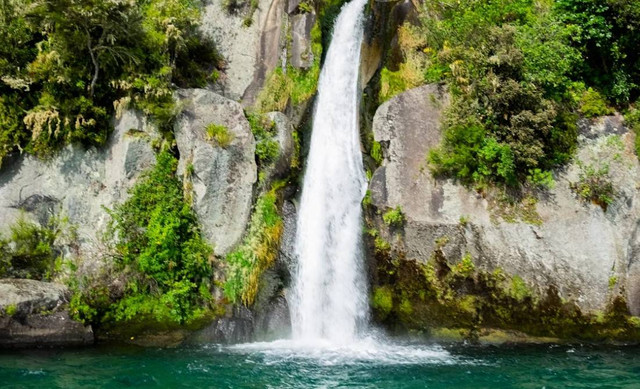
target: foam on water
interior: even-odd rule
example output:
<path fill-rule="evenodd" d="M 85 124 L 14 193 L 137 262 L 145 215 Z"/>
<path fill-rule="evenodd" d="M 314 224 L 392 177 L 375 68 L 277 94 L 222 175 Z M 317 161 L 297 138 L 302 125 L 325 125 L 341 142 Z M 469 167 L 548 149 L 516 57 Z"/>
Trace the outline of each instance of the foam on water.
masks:
<path fill-rule="evenodd" d="M 433 345 L 425 345 L 395 344 L 372 337 L 365 337 L 354 343 L 341 345 L 325 340 L 308 341 L 300 340 L 279 340 L 271 342 L 257 342 L 223 347 L 223 349 L 233 353 L 237 353 L 261 357 L 260 363 L 273 364 L 300 362 L 309 362 L 319 366 L 368 365 L 372 364 L 379 365 L 443 365 L 476 363 L 478 361 L 464 360 L 451 354 L 441 346 Z"/>

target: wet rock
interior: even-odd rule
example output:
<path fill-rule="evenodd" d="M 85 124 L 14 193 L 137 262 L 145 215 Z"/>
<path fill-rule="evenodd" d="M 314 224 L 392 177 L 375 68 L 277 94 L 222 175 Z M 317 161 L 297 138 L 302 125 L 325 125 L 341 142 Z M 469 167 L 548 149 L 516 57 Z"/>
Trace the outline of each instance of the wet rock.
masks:
<path fill-rule="evenodd" d="M 69 291 L 62 285 L 23 279 L 2 279 L 0 283 L 0 348 L 47 346 L 75 346 L 93 344 L 93 333 L 91 327 L 74 321 L 69 316 L 67 307 Z"/>

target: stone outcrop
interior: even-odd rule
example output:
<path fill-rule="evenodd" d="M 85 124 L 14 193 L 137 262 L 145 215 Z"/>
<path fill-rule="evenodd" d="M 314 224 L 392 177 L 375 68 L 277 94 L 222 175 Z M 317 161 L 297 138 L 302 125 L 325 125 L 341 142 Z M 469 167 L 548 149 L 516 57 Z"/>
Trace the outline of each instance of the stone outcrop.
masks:
<path fill-rule="evenodd" d="M 314 60 L 311 46 L 312 42 L 311 32 L 317 16 L 313 13 L 303 13 L 301 14 L 295 15 L 291 18 L 292 24 L 291 60 L 291 65 L 296 68 L 301 68 L 306 69 L 312 66 Z"/>
<path fill-rule="evenodd" d="M 279 146 L 279 151 L 277 160 L 273 163 L 273 167 L 267 172 L 268 180 L 275 178 L 283 178 L 290 172 L 291 164 L 295 151 L 293 135 L 294 128 L 286 115 L 280 112 L 271 112 L 266 114 L 267 118 L 274 123 L 275 133 L 275 139 Z"/>
<path fill-rule="evenodd" d="M 180 157 L 178 173 L 182 175 L 189 171 L 193 194 L 193 204 L 206 239 L 213 244 L 216 255 L 224 255 L 239 242 L 249 219 L 254 185 L 257 179 L 257 168 L 255 160 L 255 141 L 241 105 L 215 93 L 200 89 L 178 90 L 177 95 L 184 108 L 175 125 L 175 135 Z M 222 147 L 207 137 L 206 128 L 211 124 L 224 126 L 233 138 L 228 146 Z"/>
<path fill-rule="evenodd" d="M 230 13 L 224 6 L 224 2 L 219 0 L 208 0 L 205 6 L 201 24 L 201 28 L 204 34 L 214 40 L 217 49 L 224 58 L 226 63 L 224 78 L 218 82 L 219 92 L 234 100 L 240 100 L 254 78 L 255 69 L 259 61 L 258 52 L 263 24 L 271 4 L 272 0 L 258 0 L 258 6 L 253 15 L 251 25 L 246 27 L 244 19 L 248 9 L 241 9 L 242 12 Z M 278 2 L 282 0 L 273 0 Z"/>
<path fill-rule="evenodd" d="M 400 206 L 406 218 L 401 235 L 382 232 L 395 248 L 404 252 L 407 259 L 422 262 L 429 261 L 441 237 L 449 240 L 443 250 L 448 260 L 459 260 L 468 252 L 478 267 L 491 271 L 498 268 L 508 274 L 520 276 L 532 288 L 542 293 L 553 285 L 563 299 L 574 302 L 584 311 L 603 310 L 615 295 L 622 294 L 626 299 L 633 314 L 640 315 L 640 264 L 638 260 L 640 245 L 640 196 L 636 187 L 640 176 L 640 166 L 633 150 L 634 135 L 623 128 L 620 116 L 607 117 L 581 123 L 578 151 L 573 162 L 564 169 L 555 173 L 555 188 L 540 194 L 526 216 L 512 218 L 502 212 L 499 203 L 451 180 L 434 179 L 426 165 L 427 152 L 442 141 L 441 120 L 443 110 L 448 104 L 447 94 L 437 85 L 427 85 L 406 92 L 379 106 L 373 124 L 374 137 L 382 146 L 384 157 L 382 165 L 374 172 L 370 187 L 373 204 L 381 213 Z M 615 189 L 614 202 L 605 209 L 580 198 L 571 187 L 590 166 L 597 168 L 608 166 L 607 178 Z"/>
<path fill-rule="evenodd" d="M 109 218 L 103 207 L 111 208 L 126 198 L 128 189 L 132 187 L 141 173 L 155 164 L 155 154 L 150 142 L 159 136 L 155 128 L 146 121 L 142 115 L 134 111 L 125 111 L 121 117 L 115 121 L 115 127 L 105 147 L 85 149 L 81 146 L 71 145 L 66 147 L 50 160 L 44 161 L 30 155 L 23 156 L 2 168 L 0 176 L 0 232 L 5 232 L 23 212 L 33 221 L 45 225 L 52 216 L 67 217 L 69 221 L 77 230 L 77 241 L 73 245 L 77 255 L 89 260 L 101 255 L 100 239 Z"/>
<path fill-rule="evenodd" d="M 0 283 L 0 348 L 44 346 L 75 346 L 93 344 L 93 333 L 90 326 L 86 326 L 70 319 L 67 307 L 69 292 L 65 286 L 56 284 L 23 279 L 2 279 Z"/>

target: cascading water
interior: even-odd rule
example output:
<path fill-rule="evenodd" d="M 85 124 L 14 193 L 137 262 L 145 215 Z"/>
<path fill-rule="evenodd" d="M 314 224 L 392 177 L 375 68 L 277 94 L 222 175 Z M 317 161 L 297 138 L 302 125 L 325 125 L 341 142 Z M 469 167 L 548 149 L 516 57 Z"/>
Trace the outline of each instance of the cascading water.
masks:
<path fill-rule="evenodd" d="M 358 115 L 359 92 L 358 81 L 361 45 L 363 33 L 363 10 L 366 0 L 354 0 L 345 6 L 336 20 L 333 36 L 319 80 L 318 97 L 297 225 L 296 250 L 298 262 L 291 304 L 294 339 L 304 341 L 324 340 L 336 344 L 348 344 L 356 339 L 360 328 L 366 324 L 368 311 L 366 285 L 362 263 L 361 242 L 362 225 L 361 216 L 361 201 L 366 191 L 366 186 L 359 140 Z"/>
<path fill-rule="evenodd" d="M 361 201 L 366 191 L 366 182 L 363 169 L 359 138 L 358 116 L 360 51 L 363 34 L 363 9 L 367 0 L 353 0 L 344 6 L 336 21 L 332 40 L 319 81 L 318 96 L 310 146 L 298 215 L 296 244 L 297 268 L 294 274 L 294 286 L 288 299 L 292 314 L 293 338 L 231 346 L 231 350 L 242 353 L 258 353 L 271 363 L 294 363 L 309 359 L 318 360 L 323 366 L 370 362 L 384 364 L 449 363 L 452 359 L 448 352 L 438 347 L 424 347 L 390 342 L 368 329 L 368 296 L 363 263 Z"/>

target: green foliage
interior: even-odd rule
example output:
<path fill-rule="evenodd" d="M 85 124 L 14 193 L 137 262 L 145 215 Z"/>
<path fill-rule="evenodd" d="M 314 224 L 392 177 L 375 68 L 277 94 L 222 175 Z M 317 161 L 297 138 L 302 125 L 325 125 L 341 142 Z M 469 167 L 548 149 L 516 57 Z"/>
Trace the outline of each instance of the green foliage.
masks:
<path fill-rule="evenodd" d="M 532 185 L 540 188 L 553 189 L 555 186 L 555 181 L 553 175 L 550 171 L 544 171 L 538 168 L 530 169 L 527 177 L 527 181 Z"/>
<path fill-rule="evenodd" d="M 255 106 L 257 110 L 264 113 L 272 111 L 284 111 L 290 101 L 294 105 L 302 104 L 307 101 L 315 94 L 320 73 L 320 58 L 322 54 L 321 35 L 321 31 L 318 23 L 316 23 L 311 31 L 313 62 L 309 69 L 298 69 L 288 65 L 285 69 L 278 67 L 269 75 L 262 90 L 259 94 L 256 100 Z"/>
<path fill-rule="evenodd" d="M 465 277 L 471 276 L 475 270 L 475 265 L 472 258 L 470 253 L 467 252 L 460 261 L 454 266 L 452 270 L 461 275 Z"/>
<path fill-rule="evenodd" d="M 255 112 L 246 111 L 245 114 L 249 122 L 251 130 L 256 140 L 256 157 L 260 170 L 263 170 L 277 160 L 280 151 L 279 144 L 275 138 L 275 123 L 266 116 Z"/>
<path fill-rule="evenodd" d="M 8 239 L 4 239 L 0 235 L 0 277 L 26 278 L 42 280 L 50 280 L 56 271 L 56 263 L 61 254 L 55 244 L 57 239 L 63 237 L 72 237 L 65 219 L 51 217 L 47 225 L 41 226 L 28 220 L 25 215 L 21 215 L 10 228 L 10 235 Z"/>
<path fill-rule="evenodd" d="M 134 322 L 144 320 L 182 324 L 197 320 L 205 314 L 210 300 L 209 288 L 212 275 L 212 250 L 201 237 L 196 216 L 183 197 L 183 185 L 176 176 L 177 160 L 166 151 L 157 155 L 157 163 L 130 191 L 129 199 L 108 212 L 112 218 L 107 236 L 114 245 L 115 272 L 125 275 L 127 281 L 123 294 L 114 300 L 105 289 L 80 288 L 71 303 L 72 312 L 80 320 L 107 323 L 118 322 Z"/>
<path fill-rule="evenodd" d="M 395 208 L 390 210 L 383 214 L 383 220 L 387 225 L 396 227 L 400 227 L 404 224 L 405 220 L 405 216 L 400 206 L 398 206 Z"/>
<path fill-rule="evenodd" d="M 225 148 L 230 145 L 234 138 L 234 134 L 225 126 L 212 123 L 207 126 L 206 129 L 207 138 L 212 141 L 215 141 L 220 147 Z"/>
<path fill-rule="evenodd" d="M 558 16 L 571 32 L 572 45 L 580 50 L 584 60 L 577 69 L 576 73 L 581 76 L 591 85 L 603 91 L 607 97 L 619 104 L 628 102 L 633 98 L 637 97 L 640 86 L 636 83 L 640 76 L 640 54 L 637 49 L 640 45 L 640 4 L 636 1 L 604 0 L 556 0 L 554 3 Z"/>
<path fill-rule="evenodd" d="M 526 298 L 531 296 L 531 292 L 522 278 L 518 275 L 514 275 L 511 279 L 511 284 L 508 292 L 511 297 L 518 301 L 522 301 Z"/>
<path fill-rule="evenodd" d="M 634 132 L 635 136 L 634 149 L 635 147 L 636 156 L 640 157 L 640 110 L 632 106 L 625 115 L 625 122 L 626 126 Z"/>
<path fill-rule="evenodd" d="M 584 93 L 581 100 L 580 105 L 580 112 L 586 117 L 591 118 L 599 116 L 607 115 L 613 113 L 612 109 L 608 107 L 606 102 L 601 94 L 591 88 L 588 88 Z"/>
<path fill-rule="evenodd" d="M 258 290 L 260 279 L 265 270 L 272 266 L 276 259 L 279 244 L 283 229 L 283 223 L 276 204 L 277 198 L 274 188 L 271 191 L 261 196 L 256 203 L 247 234 L 242 244 L 234 251 L 226 256 L 228 266 L 224 288 L 225 295 L 230 302 L 234 303 L 241 302 L 250 307 L 255 300 Z"/>
<path fill-rule="evenodd" d="M 374 140 L 372 144 L 370 154 L 374 160 L 379 166 L 382 162 L 383 158 L 382 149 L 380 143 Z"/>
<path fill-rule="evenodd" d="M 577 135 L 576 126 L 565 119 L 574 107 L 568 93 L 575 64 L 580 61 L 579 52 L 571 46 L 571 32 L 564 27 L 547 2 L 540 3 L 529 0 L 512 0 L 460 2 L 452 0 L 440 1 L 426 1 L 421 16 L 421 24 L 416 28 L 403 27 L 404 34 L 414 37 L 400 39 L 406 42 L 404 52 L 405 62 L 418 64 L 424 69 L 423 82 L 446 82 L 454 97 L 445 122 L 445 138 L 440 148 L 430 152 L 429 163 L 436 173 L 456 177 L 464 182 L 483 185 L 496 183 L 516 186 L 534 172 L 539 171 L 534 178 L 542 178 L 550 168 L 567 161 L 575 147 Z"/>
<path fill-rule="evenodd" d="M 106 141 L 115 112 L 127 106 L 133 106 L 154 117 L 163 130 L 169 131 L 176 111 L 172 97 L 174 86 L 204 86 L 220 60 L 211 41 L 200 37 L 197 26 L 200 17 L 198 2 L 191 0 L 159 0 L 137 1 L 102 0 L 5 0 L 0 5 L 0 134 L 0 160 L 15 150 L 25 150 L 40 156 L 47 156 L 63 145 L 72 142 L 101 144 Z"/>
<path fill-rule="evenodd" d="M 577 182 L 571 183 L 571 189 L 583 200 L 592 202 L 598 205 L 605 211 L 610 204 L 613 203 L 616 193 L 609 174 L 609 165 L 597 166 L 593 164 L 586 164 L 579 162 L 581 171 Z"/>

